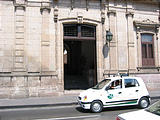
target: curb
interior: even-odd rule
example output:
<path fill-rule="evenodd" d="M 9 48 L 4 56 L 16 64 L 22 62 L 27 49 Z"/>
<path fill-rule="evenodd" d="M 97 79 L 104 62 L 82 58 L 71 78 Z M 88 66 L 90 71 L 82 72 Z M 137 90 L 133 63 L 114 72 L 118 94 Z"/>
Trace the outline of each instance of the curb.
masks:
<path fill-rule="evenodd" d="M 41 104 L 37 105 L 39 104 L 33 105 L 20 105 L 6 106 L 0 106 L 0 109 L 11 109 L 24 108 L 30 108 L 43 107 L 51 107 L 64 106 L 74 105 L 78 105 L 78 102 L 72 102 L 68 103 L 63 103 L 49 104 Z M 160 99 L 160 96 L 155 96 L 150 98 L 152 99 L 150 100 L 159 99 Z"/>
<path fill-rule="evenodd" d="M 56 106 L 54 107 L 59 106 L 63 106 L 76 105 L 79 103 L 77 102 L 73 102 L 71 103 L 65 103 L 51 104 L 46 104 L 32 105 L 23 105 L 9 106 L 0 106 L 0 109 L 10 109 L 23 108 L 30 108 L 43 107 L 52 107 Z"/>

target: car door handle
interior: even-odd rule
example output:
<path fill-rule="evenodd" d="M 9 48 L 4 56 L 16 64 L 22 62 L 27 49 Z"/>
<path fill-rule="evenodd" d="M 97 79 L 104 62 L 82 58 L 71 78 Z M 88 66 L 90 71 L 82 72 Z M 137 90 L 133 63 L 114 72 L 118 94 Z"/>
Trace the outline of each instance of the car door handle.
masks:
<path fill-rule="evenodd" d="M 136 90 L 137 93 L 139 90 Z"/>
<path fill-rule="evenodd" d="M 123 92 L 118 92 L 118 94 L 121 94 Z"/>

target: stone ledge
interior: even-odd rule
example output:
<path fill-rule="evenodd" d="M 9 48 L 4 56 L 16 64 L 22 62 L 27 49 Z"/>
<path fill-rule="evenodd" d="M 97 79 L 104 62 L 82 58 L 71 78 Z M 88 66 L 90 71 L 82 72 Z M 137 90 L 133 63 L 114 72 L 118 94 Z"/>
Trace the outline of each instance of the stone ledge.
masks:
<path fill-rule="evenodd" d="M 137 73 L 147 73 L 145 74 L 150 73 L 160 73 L 160 67 L 137 67 Z"/>
<path fill-rule="evenodd" d="M 26 71 L 24 74 L 22 71 L 20 75 L 18 71 L 17 75 L 16 73 L 12 74 L 14 73 L 5 73 L 7 74 L 3 73 L 0 73 L 0 77 L 30 77 L 31 76 L 32 77 L 41 76 L 39 77 L 44 76 L 57 76 L 59 75 L 55 72 L 51 73 L 38 73 L 40 72 L 34 73 L 28 73 L 27 75 Z"/>

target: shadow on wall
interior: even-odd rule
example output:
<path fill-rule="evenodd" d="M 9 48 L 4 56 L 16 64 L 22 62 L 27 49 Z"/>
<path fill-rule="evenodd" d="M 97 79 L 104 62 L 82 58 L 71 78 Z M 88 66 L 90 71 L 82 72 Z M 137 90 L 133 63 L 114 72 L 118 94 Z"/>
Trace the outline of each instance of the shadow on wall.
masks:
<path fill-rule="evenodd" d="M 103 47 L 103 52 L 102 50 L 104 58 L 107 58 L 108 56 L 109 51 L 109 47 L 108 44 L 105 44 Z"/>

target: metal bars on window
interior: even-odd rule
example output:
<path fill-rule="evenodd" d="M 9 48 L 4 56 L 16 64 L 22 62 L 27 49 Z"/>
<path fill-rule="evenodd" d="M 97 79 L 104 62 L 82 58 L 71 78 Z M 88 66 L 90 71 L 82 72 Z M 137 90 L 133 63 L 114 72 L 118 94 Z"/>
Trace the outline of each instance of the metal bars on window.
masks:
<path fill-rule="evenodd" d="M 84 39 L 95 40 L 95 26 L 86 25 L 78 24 L 66 24 L 68 25 L 64 25 L 64 39 L 74 39 L 72 38 L 77 39 Z"/>

